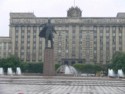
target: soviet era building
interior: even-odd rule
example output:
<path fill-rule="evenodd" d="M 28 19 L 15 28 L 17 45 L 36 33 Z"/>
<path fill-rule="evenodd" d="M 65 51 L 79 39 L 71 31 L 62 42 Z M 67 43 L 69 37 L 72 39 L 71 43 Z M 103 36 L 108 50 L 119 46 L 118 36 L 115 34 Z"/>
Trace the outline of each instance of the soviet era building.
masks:
<path fill-rule="evenodd" d="M 11 56 L 11 39 L 8 37 L 0 37 L 0 58 L 4 58 L 9 56 L 10 54 Z"/>
<path fill-rule="evenodd" d="M 55 25 L 55 29 L 57 32 L 57 34 L 55 34 L 54 43 L 54 49 L 55 63 L 60 62 L 68 63 L 68 62 L 72 64 L 76 62 L 80 63 L 84 61 L 84 62 L 89 63 L 96 63 L 105 64 L 109 62 L 112 57 L 113 54 L 117 51 L 125 51 L 125 13 L 118 13 L 116 17 L 82 17 L 82 11 L 77 7 L 71 7 L 67 12 L 67 17 L 48 17 L 51 18 L 51 22 Z M 38 62 L 42 60 L 43 62 L 44 58 L 44 48 L 45 44 L 44 43 L 44 39 L 39 38 L 39 33 L 42 28 L 42 24 L 43 24 L 47 23 L 48 19 L 47 17 L 37 17 L 32 13 L 10 13 L 10 25 L 9 29 L 10 37 L 12 48 L 11 50 L 12 54 L 18 55 L 20 58 L 22 60 L 30 62 Z"/>

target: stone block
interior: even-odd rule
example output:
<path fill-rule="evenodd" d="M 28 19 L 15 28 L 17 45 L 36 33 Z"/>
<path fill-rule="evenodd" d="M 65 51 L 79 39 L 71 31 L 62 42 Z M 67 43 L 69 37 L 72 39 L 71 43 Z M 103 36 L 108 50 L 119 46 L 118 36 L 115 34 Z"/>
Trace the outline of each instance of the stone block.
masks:
<path fill-rule="evenodd" d="M 44 54 L 44 58 L 43 71 L 43 75 L 46 76 L 55 76 L 55 69 L 54 56 L 54 49 L 50 48 L 45 48 Z"/>

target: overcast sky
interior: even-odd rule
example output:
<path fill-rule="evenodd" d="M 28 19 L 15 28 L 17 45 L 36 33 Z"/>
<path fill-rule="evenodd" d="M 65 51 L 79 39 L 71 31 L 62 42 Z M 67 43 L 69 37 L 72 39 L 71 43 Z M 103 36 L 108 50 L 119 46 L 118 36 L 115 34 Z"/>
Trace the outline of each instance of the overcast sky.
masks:
<path fill-rule="evenodd" d="M 0 36 L 9 36 L 9 13 L 12 12 L 34 12 L 34 14 L 38 17 L 66 17 L 68 8 L 71 8 L 69 7 L 74 6 L 74 0 L 0 0 L 0 32 Z M 85 17 L 114 17 L 116 16 L 118 12 L 125 12 L 125 0 L 75 0 L 75 5 L 79 7 L 82 11 L 82 16 Z"/>

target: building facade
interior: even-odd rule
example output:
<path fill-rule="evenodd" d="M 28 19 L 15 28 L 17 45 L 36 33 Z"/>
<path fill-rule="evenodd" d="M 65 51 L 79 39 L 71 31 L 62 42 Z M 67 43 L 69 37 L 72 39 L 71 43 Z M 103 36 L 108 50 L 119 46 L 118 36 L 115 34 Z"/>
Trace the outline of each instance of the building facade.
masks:
<path fill-rule="evenodd" d="M 108 63 L 111 59 L 113 54 L 117 51 L 125 51 L 125 13 L 118 13 L 117 17 L 82 17 L 82 11 L 77 7 L 71 7 L 67 12 L 67 17 L 48 17 L 51 18 L 51 22 L 55 25 L 55 29 L 57 33 L 58 34 L 54 34 L 54 47 L 55 63 L 59 62 L 62 63 L 69 63 L 73 64 L 77 62 L 81 63 L 83 62 L 87 63 L 104 64 Z M 37 17 L 32 13 L 10 13 L 10 28 L 9 30 L 12 48 L 12 54 L 18 55 L 22 61 L 35 62 L 43 61 L 44 59 L 44 51 L 45 43 L 44 39 L 43 39 L 39 37 L 39 33 L 42 29 L 42 24 L 43 24 L 47 23 L 48 19 L 47 17 Z"/>
<path fill-rule="evenodd" d="M 8 37 L 0 37 L 0 58 L 4 58 L 8 57 L 11 53 L 11 39 Z"/>

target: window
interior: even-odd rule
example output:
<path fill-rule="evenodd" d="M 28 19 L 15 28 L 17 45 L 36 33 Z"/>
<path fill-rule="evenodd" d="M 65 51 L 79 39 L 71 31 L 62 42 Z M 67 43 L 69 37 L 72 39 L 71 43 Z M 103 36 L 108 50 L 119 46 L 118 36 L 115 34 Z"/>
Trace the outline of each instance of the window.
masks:
<path fill-rule="evenodd" d="M 82 41 L 79 41 L 79 44 L 82 44 Z"/>
<path fill-rule="evenodd" d="M 116 27 L 114 25 L 112 28 L 112 31 L 116 31 Z"/>
<path fill-rule="evenodd" d="M 97 30 L 97 27 L 95 25 L 94 30 Z"/>
<path fill-rule="evenodd" d="M 119 47 L 119 50 L 122 51 L 122 47 Z"/>
<path fill-rule="evenodd" d="M 30 31 L 31 29 L 30 25 L 29 27 L 28 25 L 27 30 Z"/>
<path fill-rule="evenodd" d="M 116 36 L 116 34 L 117 33 L 113 32 L 113 36 Z"/>
<path fill-rule="evenodd" d="M 116 49 L 116 45 L 114 44 L 112 46 L 114 51 Z"/>
<path fill-rule="evenodd" d="M 15 40 L 17 43 L 18 39 L 18 36 L 16 36 Z"/>
<path fill-rule="evenodd" d="M 70 32 L 66 31 L 64 32 L 67 34 Z"/>
<path fill-rule="evenodd" d="M 103 31 L 103 27 L 102 26 L 98 28 L 100 29 L 98 30 Z"/>
<path fill-rule="evenodd" d="M 119 44 L 122 44 L 122 38 L 119 37 Z"/>
<path fill-rule="evenodd" d="M 30 47 L 30 43 L 27 43 L 27 46 Z"/>
<path fill-rule="evenodd" d="M 75 41 L 73 39 L 72 44 L 75 44 Z"/>
<path fill-rule="evenodd" d="M 122 32 L 119 32 L 119 36 L 122 36 Z"/>
<path fill-rule="evenodd" d="M 23 27 L 22 25 L 21 30 L 24 31 L 25 29 L 24 25 Z"/>
<path fill-rule="evenodd" d="M 28 42 L 30 42 L 30 38 L 28 36 L 27 41 Z"/>
<path fill-rule="evenodd" d="M 72 33 L 75 34 L 75 30 L 74 29 Z"/>
<path fill-rule="evenodd" d="M 59 36 L 61 36 L 61 32 L 59 30 Z"/>
<path fill-rule="evenodd" d="M 97 31 L 92 32 L 95 34 L 93 34 L 95 38 L 97 35 Z"/>
<path fill-rule="evenodd" d="M 17 27 L 16 25 L 15 30 L 18 31 L 19 29 L 18 25 Z"/>
<path fill-rule="evenodd" d="M 74 34 L 72 37 L 74 40 L 76 38 Z"/>
<path fill-rule="evenodd" d="M 79 34 L 79 38 L 82 39 L 82 31 L 80 31 Z"/>
<path fill-rule="evenodd" d="M 66 49 L 66 53 L 68 53 L 68 49 Z"/>
<path fill-rule="evenodd" d="M 76 26 L 74 25 L 72 26 L 73 32 L 75 32 Z"/>
<path fill-rule="evenodd" d="M 109 36 L 109 32 L 107 30 L 106 32 L 106 36 Z"/>
<path fill-rule="evenodd" d="M 33 34 L 34 35 L 36 36 L 36 31 L 34 31 Z"/>
<path fill-rule="evenodd" d="M 27 36 L 30 36 L 30 31 L 28 31 L 27 34 Z"/>
<path fill-rule="evenodd" d="M 103 31 L 100 31 L 100 36 L 103 36 Z"/>
<path fill-rule="evenodd" d="M 41 25 L 39 28 L 40 32 L 41 31 L 43 27 Z"/>
<path fill-rule="evenodd" d="M 86 42 L 86 47 L 90 47 L 90 43 L 88 42 Z"/>
<path fill-rule="evenodd" d="M 18 31 L 15 31 L 15 34 L 17 38 L 18 36 Z"/>
<path fill-rule="evenodd" d="M 110 31 L 110 27 L 106 27 L 106 31 Z"/>
<path fill-rule="evenodd" d="M 37 29 L 37 27 L 35 25 L 33 28 L 33 31 L 36 31 Z"/>
<path fill-rule="evenodd" d="M 108 36 L 107 38 L 106 36 L 106 42 L 109 42 L 110 41 Z"/>
<path fill-rule="evenodd" d="M 117 41 L 116 40 L 113 36 L 113 42 L 112 40 L 113 44 Z"/>
<path fill-rule="evenodd" d="M 61 53 L 61 49 L 60 50 L 59 48 L 58 53 Z"/>
<path fill-rule="evenodd" d="M 97 52 L 97 50 L 94 50 L 94 54 L 98 53 Z"/>
<path fill-rule="evenodd" d="M 22 40 L 21 39 L 21 44 L 24 45 L 24 41 Z"/>
<path fill-rule="evenodd" d="M 86 36 L 86 41 L 90 41 L 90 37 L 88 33 Z"/>
<path fill-rule="evenodd" d="M 24 38 L 21 38 L 21 41 L 24 41 Z"/>
<path fill-rule="evenodd" d="M 117 28 L 120 30 L 118 31 L 122 31 L 122 27 Z"/>
<path fill-rule="evenodd" d="M 109 49 L 109 43 L 106 44 L 106 49 Z"/>
<path fill-rule="evenodd" d="M 100 44 L 104 43 L 103 42 L 103 38 L 101 36 L 100 40 Z"/>

